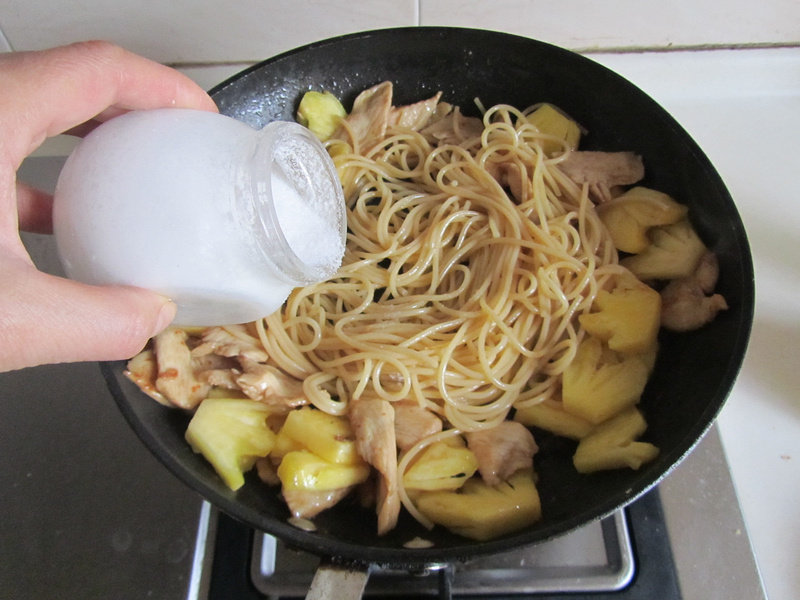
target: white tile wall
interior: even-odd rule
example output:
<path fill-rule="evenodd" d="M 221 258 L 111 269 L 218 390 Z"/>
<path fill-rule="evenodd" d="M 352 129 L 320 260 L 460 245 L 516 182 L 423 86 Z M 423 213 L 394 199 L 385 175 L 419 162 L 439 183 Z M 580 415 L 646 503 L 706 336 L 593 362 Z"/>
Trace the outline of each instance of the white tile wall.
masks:
<path fill-rule="evenodd" d="M 170 63 L 238 62 L 259 60 L 308 42 L 345 33 L 377 28 L 418 24 L 418 0 L 388 0 L 357 2 L 350 0 L 84 0 L 4 0 L 0 8 L 0 25 L 14 50 L 41 48 L 89 38 L 108 39 L 155 60 Z"/>
<path fill-rule="evenodd" d="M 793 0 L 560 0 L 499 0 L 475 2 L 460 0 L 421 0 L 421 23 L 425 25 L 479 26 L 483 28 L 502 30 L 535 38 L 571 49 L 638 48 L 656 48 L 716 45 L 788 44 L 800 42 L 800 2 Z"/>
<path fill-rule="evenodd" d="M 386 27 L 417 25 L 446 25 L 487 28 L 521 34 L 580 51 L 707 46 L 800 45 L 800 2 L 794 0 L 622 0 L 484 0 L 347 0 L 235 0 L 224 3 L 218 0 L 61 0 L 56 11 L 51 0 L 5 0 L 0 7 L 0 50 L 29 50 L 93 38 L 109 39 L 147 57 L 177 66 L 206 89 L 257 61 L 308 42 L 349 32 Z M 39 150 L 39 154 L 61 154 L 71 148 L 71 143 L 55 139 Z"/>
<path fill-rule="evenodd" d="M 794 0 L 523 0 L 307 0 L 79 0 L 5 0 L 0 7 L 0 26 L 13 50 L 40 48 L 87 38 L 107 38 L 151 58 L 168 63 L 239 63 L 259 60 L 304 43 L 344 33 L 384 27 L 415 25 L 453 25 L 502 30 L 533 37 L 572 49 L 656 48 L 707 45 L 783 45 L 800 43 L 800 2 Z"/>

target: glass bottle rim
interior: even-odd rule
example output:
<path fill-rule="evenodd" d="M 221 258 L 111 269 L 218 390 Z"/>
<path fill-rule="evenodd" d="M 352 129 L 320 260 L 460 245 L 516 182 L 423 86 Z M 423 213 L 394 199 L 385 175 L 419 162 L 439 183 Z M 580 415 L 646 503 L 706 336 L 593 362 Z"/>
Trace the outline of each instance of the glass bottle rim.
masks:
<path fill-rule="evenodd" d="M 259 237 L 259 243 L 264 254 L 283 276 L 295 284 L 306 285 L 326 279 L 338 270 L 346 235 L 346 213 L 342 187 L 332 161 L 322 143 L 306 128 L 296 123 L 285 121 L 275 121 L 269 123 L 257 132 L 256 143 L 253 155 L 256 176 L 252 177 L 252 198 L 265 235 Z M 338 232 L 341 246 L 336 263 L 310 264 L 304 261 L 292 247 L 283 230 L 276 208 L 273 183 L 278 174 L 278 170 L 282 170 L 286 179 L 301 195 L 312 195 L 308 200 L 312 206 L 323 206 L 327 208 L 332 225 Z M 289 169 L 285 168 L 285 162 L 291 162 L 296 168 Z"/>

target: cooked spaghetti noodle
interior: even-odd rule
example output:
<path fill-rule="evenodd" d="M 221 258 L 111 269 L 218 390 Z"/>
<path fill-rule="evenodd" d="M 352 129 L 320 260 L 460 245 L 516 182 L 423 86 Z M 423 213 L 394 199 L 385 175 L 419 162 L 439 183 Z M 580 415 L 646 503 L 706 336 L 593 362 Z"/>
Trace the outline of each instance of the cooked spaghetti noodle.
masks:
<path fill-rule="evenodd" d="M 512 406 L 534 405 L 557 392 L 561 374 L 574 355 L 581 336 L 575 317 L 588 309 L 607 278 L 617 270 L 617 254 L 586 193 L 555 168 L 560 158 L 547 158 L 540 147 L 543 136 L 514 107 L 499 105 L 485 111 L 481 136 L 435 147 L 419 132 L 390 127 L 385 137 L 356 148 L 338 141 L 330 142 L 346 194 L 349 230 L 344 264 L 333 279 L 294 291 L 282 310 L 266 318 L 258 330 L 268 354 L 279 367 L 302 381 L 310 402 L 327 413 L 344 414 L 350 401 L 361 398 L 410 399 L 442 416 L 450 426 L 465 431 L 491 427 L 506 418 Z M 529 184 L 522 199 L 512 198 L 491 174 L 509 163 L 522 171 Z"/>

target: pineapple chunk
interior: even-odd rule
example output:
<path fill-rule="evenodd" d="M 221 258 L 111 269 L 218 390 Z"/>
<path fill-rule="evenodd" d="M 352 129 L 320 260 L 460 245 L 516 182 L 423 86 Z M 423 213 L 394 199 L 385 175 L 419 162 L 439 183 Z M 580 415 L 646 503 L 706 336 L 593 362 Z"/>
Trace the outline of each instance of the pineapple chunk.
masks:
<path fill-rule="evenodd" d="M 564 437 L 575 439 L 580 439 L 586 436 L 593 429 L 593 424 L 582 418 L 565 411 L 561 403 L 557 401 L 548 399 L 538 404 L 528 407 L 517 409 L 513 419 L 527 426 L 537 427 Z"/>
<path fill-rule="evenodd" d="M 412 466 L 407 469 L 403 477 L 404 486 L 408 489 L 426 490 L 458 489 L 476 472 L 478 465 L 475 455 L 466 447 L 456 447 L 443 442 L 434 442 L 421 452 Z"/>
<path fill-rule="evenodd" d="M 277 469 L 277 474 L 284 489 L 303 491 L 326 491 L 344 488 L 361 483 L 369 477 L 370 468 L 366 463 L 354 464 L 339 464 L 330 462 L 307 450 L 300 450 L 286 453 Z"/>
<path fill-rule="evenodd" d="M 358 453 L 349 421 L 346 417 L 338 417 L 310 407 L 305 407 L 290 412 L 279 433 L 280 449 L 284 454 L 290 449 L 294 450 L 304 448 L 309 450 L 320 457 L 332 463 L 349 464 L 357 464 L 363 461 Z"/>
<path fill-rule="evenodd" d="M 281 428 L 277 433 L 275 443 L 270 453 L 270 455 L 273 459 L 280 460 L 288 453 L 294 451 L 306 449 L 304 445 L 291 437 Z"/>
<path fill-rule="evenodd" d="M 477 540 L 488 540 L 523 528 L 541 519 L 541 505 L 532 470 L 524 468 L 513 475 L 508 481 L 496 486 L 489 486 L 479 478 L 470 478 L 458 491 L 440 491 L 422 492 L 417 498 L 417 509 L 431 521 L 465 537 Z"/>
<path fill-rule="evenodd" d="M 638 185 L 614 199 L 597 207 L 598 215 L 608 230 L 617 249 L 629 253 L 641 253 L 651 244 L 648 233 L 651 227 L 672 224 L 685 217 L 688 209 L 685 205 L 680 204 L 664 193 Z"/>
<path fill-rule="evenodd" d="M 689 221 L 684 219 L 671 225 L 651 228 L 651 238 L 652 242 L 642 253 L 624 258 L 620 262 L 641 280 L 664 279 L 674 279 L 689 276 L 694 272 L 699 261 L 706 251 L 706 247 L 697 235 Z"/>
<path fill-rule="evenodd" d="M 257 458 L 266 456 L 274 446 L 275 434 L 267 425 L 268 409 L 264 404 L 252 400 L 211 398 L 205 400 L 199 405 L 186 430 L 185 437 L 195 452 L 201 453 L 211 464 L 229 488 L 237 491 L 244 483 L 244 473 L 252 468 Z"/>
<path fill-rule="evenodd" d="M 569 150 L 577 149 L 580 139 L 581 133 L 579 125 L 552 105 L 548 104 L 543 104 L 527 116 L 527 120 L 543 134 L 550 135 L 565 141 Z M 563 145 L 554 140 L 542 140 L 541 145 L 544 152 L 548 155 L 564 149 Z"/>
<path fill-rule="evenodd" d="M 304 94 L 297 109 L 297 119 L 300 124 L 305 126 L 321 140 L 325 141 L 335 132 L 342 118 L 346 116 L 346 111 L 340 101 L 330 92 L 309 91 Z"/>
<path fill-rule="evenodd" d="M 563 406 L 565 410 L 594 424 L 598 424 L 638 401 L 647 382 L 651 368 L 649 355 L 640 355 L 622 356 L 613 351 L 604 348 L 599 339 L 589 336 L 582 341 L 572 362 L 565 370 L 562 383 Z"/>
<path fill-rule="evenodd" d="M 612 291 L 602 290 L 598 293 L 593 305 L 593 312 L 579 316 L 579 322 L 587 332 L 606 342 L 610 349 L 623 353 L 642 353 L 655 345 L 660 325 L 661 299 L 660 294 L 634 277 L 629 275 L 618 278 L 616 286 Z"/>
<path fill-rule="evenodd" d="M 581 440 L 573 457 L 573 464 L 579 473 L 590 473 L 596 471 L 628 467 L 636 470 L 643 464 L 652 460 L 658 455 L 659 449 L 651 443 L 633 441 L 646 431 L 647 424 L 640 411 L 632 407 L 597 426 L 591 434 Z"/>

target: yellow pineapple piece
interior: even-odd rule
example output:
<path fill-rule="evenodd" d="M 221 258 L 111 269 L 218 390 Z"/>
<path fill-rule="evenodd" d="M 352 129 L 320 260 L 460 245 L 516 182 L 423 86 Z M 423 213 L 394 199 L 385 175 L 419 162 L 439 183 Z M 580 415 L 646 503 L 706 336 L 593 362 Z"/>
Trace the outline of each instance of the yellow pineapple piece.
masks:
<path fill-rule="evenodd" d="M 277 470 L 277 474 L 284 489 L 290 490 L 313 491 L 326 491 L 344 488 L 361 483 L 369 477 L 370 468 L 366 463 L 354 464 L 339 464 L 328 461 L 307 450 L 298 450 L 287 453 L 283 458 Z"/>
<path fill-rule="evenodd" d="M 306 449 L 304 445 L 291 437 L 281 428 L 277 433 L 274 446 L 269 455 L 274 459 L 282 459 L 288 452 Z"/>
<path fill-rule="evenodd" d="M 651 443 L 633 441 L 646 431 L 647 424 L 640 411 L 632 407 L 597 426 L 593 432 L 581 440 L 573 457 L 573 462 L 577 471 L 584 473 L 628 467 L 636 470 L 643 464 L 652 460 L 658 455 L 659 449 Z"/>
<path fill-rule="evenodd" d="M 201 402 L 190 422 L 184 436 L 195 452 L 201 453 L 211 464 L 229 488 L 237 491 L 244 483 L 244 473 L 250 470 L 258 458 L 266 456 L 274 446 L 275 434 L 267 425 L 268 409 L 264 404 L 251 400 L 216 398 L 209 398 Z"/>
<path fill-rule="evenodd" d="M 313 132 L 320 140 L 325 141 L 336 131 L 342 118 L 346 116 L 346 111 L 340 101 L 330 92 L 309 91 L 304 94 L 299 104 L 297 112 L 297 121 Z"/>
<path fill-rule="evenodd" d="M 290 412 L 279 432 L 280 450 L 284 455 L 290 449 L 294 450 L 304 448 L 332 463 L 355 464 L 362 462 L 357 450 L 349 421 L 346 417 L 338 417 L 310 407 L 305 407 Z"/>
<path fill-rule="evenodd" d="M 561 403 L 557 401 L 548 399 L 538 404 L 529 407 L 517 409 L 514 416 L 515 420 L 527 426 L 534 426 L 571 439 L 580 439 L 586 436 L 593 429 L 593 424 L 582 418 L 565 411 Z"/>
<path fill-rule="evenodd" d="M 651 244 L 648 234 L 651 227 L 672 224 L 685 217 L 688 210 L 686 206 L 679 203 L 666 194 L 643 186 L 636 186 L 614 199 L 597 207 L 598 215 L 608 230 L 617 249 L 629 253 L 641 253 Z"/>
<path fill-rule="evenodd" d="M 674 279 L 689 276 L 694 272 L 700 259 L 706 253 L 706 248 L 687 219 L 683 219 L 671 225 L 652 228 L 650 232 L 651 244 L 641 253 L 626 257 L 619 262 L 626 267 L 640 280 Z"/>
<path fill-rule="evenodd" d="M 650 372 L 649 357 L 636 355 L 623 356 L 604 347 L 600 340 L 588 335 L 579 345 L 575 358 L 565 370 L 562 382 L 563 409 L 596 425 L 638 401 L 645 386 Z"/>
<path fill-rule="evenodd" d="M 213 387 L 208 391 L 207 398 L 238 399 L 248 399 L 249 397 L 243 392 L 239 390 L 234 390 L 223 388 Z"/>
<path fill-rule="evenodd" d="M 577 148 L 579 144 L 581 133 L 579 125 L 551 104 L 543 104 L 527 116 L 527 120 L 536 127 L 539 132 L 565 141 L 568 149 L 573 150 Z M 565 149 L 563 145 L 554 140 L 542 140 L 541 146 L 546 155 Z"/>
<path fill-rule="evenodd" d="M 478 464 L 473 452 L 466 447 L 458 447 L 442 442 L 434 442 L 422 451 L 415 461 L 406 471 L 403 477 L 404 486 L 408 489 L 425 490 L 456 489 L 462 486 L 477 470 Z"/>
<path fill-rule="evenodd" d="M 606 342 L 610 349 L 624 353 L 635 353 L 644 352 L 655 344 L 660 326 L 661 298 L 660 294 L 631 275 L 619 277 L 613 290 L 600 290 L 592 307 L 593 312 L 579 316 L 579 322 L 587 332 Z"/>
<path fill-rule="evenodd" d="M 477 540 L 488 540 L 521 529 L 538 521 L 541 517 L 541 505 L 532 469 L 523 469 L 515 473 L 508 481 L 496 486 L 489 486 L 480 478 L 470 478 L 458 491 L 439 491 L 421 492 L 416 499 L 416 507 L 426 517 L 435 523 L 441 525 L 462 536 Z"/>

